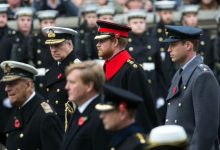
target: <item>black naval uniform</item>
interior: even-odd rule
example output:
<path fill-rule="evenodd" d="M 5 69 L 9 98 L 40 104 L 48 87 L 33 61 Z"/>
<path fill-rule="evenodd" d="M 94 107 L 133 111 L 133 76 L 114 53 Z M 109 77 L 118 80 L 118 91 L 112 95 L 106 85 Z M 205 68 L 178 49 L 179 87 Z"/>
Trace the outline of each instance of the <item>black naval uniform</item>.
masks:
<path fill-rule="evenodd" d="M 146 140 L 145 142 L 146 135 L 143 130 L 138 125 L 134 123 L 134 124 L 129 125 L 129 126 L 122 129 L 118 131 L 112 133 L 111 140 L 111 150 L 145 150 L 146 148 Z"/>
<path fill-rule="evenodd" d="M 95 109 L 95 105 L 100 102 L 100 100 L 101 96 L 98 96 L 88 105 L 82 114 L 77 110 L 76 111 L 73 115 L 69 123 L 69 126 L 67 131 L 64 137 L 63 143 L 61 149 L 62 150 L 107 150 L 108 148 L 109 140 L 107 134 L 107 133 L 104 129 L 102 122 L 99 118 L 99 112 Z M 87 119 L 81 124 L 79 124 L 79 119 L 83 117 Z"/>
<path fill-rule="evenodd" d="M 81 27 L 78 30 L 79 35 L 77 36 L 79 37 L 75 39 L 79 41 L 77 41 L 75 42 L 75 46 L 78 54 L 77 54 L 80 58 L 82 60 L 89 60 L 98 59 L 98 51 L 96 47 L 97 42 L 94 39 L 97 33 L 97 27 L 92 28 L 88 28 L 86 22 L 79 26 Z"/>
<path fill-rule="evenodd" d="M 54 108 L 61 120 L 63 124 L 63 128 L 64 126 L 64 117 L 65 103 L 67 102 L 68 98 L 67 91 L 66 93 L 65 87 L 66 81 L 65 74 L 65 70 L 67 66 L 71 63 L 73 63 L 75 59 L 77 59 L 76 55 L 75 54 L 73 50 L 61 63 L 61 64 L 58 65 L 58 62 L 54 62 L 50 69 L 46 74 L 46 86 L 47 102 Z"/>
<path fill-rule="evenodd" d="M 60 121 L 58 117 L 55 113 L 50 106 L 50 105 L 45 102 L 43 102 L 43 98 L 37 94 L 29 101 L 29 102 L 22 107 L 20 108 L 13 108 L 12 115 L 4 131 L 5 131 L 7 139 L 6 140 L 6 146 L 7 150 L 18 150 L 16 149 L 25 150 L 52 150 L 59 149 L 60 146 L 62 141 L 62 129 Z"/>
<path fill-rule="evenodd" d="M 147 78 L 151 88 L 153 92 L 154 100 L 156 100 L 160 95 L 160 93 L 164 93 L 163 90 L 165 90 L 164 84 L 163 73 L 161 68 L 162 64 L 161 62 L 160 55 L 157 49 L 157 45 L 155 40 L 151 35 L 149 32 L 145 32 L 141 35 L 137 35 L 133 33 L 129 33 L 128 44 L 126 49 L 128 49 L 128 50 L 131 55 L 135 60 L 138 63 L 143 67 L 143 69 L 146 73 Z"/>
<path fill-rule="evenodd" d="M 0 28 L 0 42 L 1 40 L 4 36 L 10 36 L 15 34 L 16 32 L 16 31 L 12 29 L 7 26 L 6 26 L 2 28 Z"/>
<path fill-rule="evenodd" d="M 35 34 L 34 35 L 31 42 L 32 43 L 31 45 L 33 53 L 33 63 L 35 67 L 39 69 L 40 68 L 45 70 L 46 71 L 50 68 L 55 61 L 54 60 L 52 57 L 49 46 L 45 44 L 46 38 L 43 34 L 44 33 L 40 32 Z M 45 76 L 37 76 L 36 78 L 36 82 L 37 81 L 35 85 L 38 92 L 45 97 L 46 97 L 46 93 L 45 88 L 46 81 Z"/>
<path fill-rule="evenodd" d="M 1 44 L 0 51 L 4 50 L 2 49 L 7 49 L 7 50 L 9 54 L 9 59 L 12 60 L 21 62 L 26 63 L 30 63 L 32 61 L 33 55 L 31 49 L 30 51 L 28 45 L 30 45 L 30 40 L 29 40 L 31 35 L 25 36 L 19 31 L 18 31 L 12 36 L 7 36 L 2 39 Z"/>
<path fill-rule="evenodd" d="M 165 39 L 166 35 L 165 31 L 165 27 L 164 23 L 160 22 L 159 22 L 155 28 L 151 29 L 153 33 L 152 32 L 153 36 L 157 39 L 154 39 L 158 42 L 157 45 L 159 46 L 158 49 L 160 53 L 160 57 L 161 59 L 162 65 L 161 67 L 164 73 L 163 72 L 165 78 L 166 86 L 167 90 L 168 90 L 170 83 L 174 74 L 175 74 L 176 68 L 173 62 L 172 62 L 168 52 L 167 53 L 168 45 L 169 44 L 165 43 L 161 42 Z M 168 92 L 162 94 L 164 95 L 162 96 L 166 97 L 167 93 Z"/>
<path fill-rule="evenodd" d="M 177 124 L 183 126 L 188 136 L 189 142 L 189 150 L 219 150 L 218 136 L 219 118 L 219 99 L 220 101 L 219 87 L 218 83 L 209 67 L 202 62 L 201 56 L 198 55 L 190 62 L 182 72 L 178 71 L 175 75 L 172 81 L 167 98 L 167 104 L 168 106 L 166 118 L 166 124 Z"/>
<path fill-rule="evenodd" d="M 143 70 L 141 66 L 133 61 L 129 53 L 125 50 L 123 50 L 112 58 L 111 60 L 107 60 L 105 61 L 104 68 L 106 76 L 107 81 L 105 82 L 108 84 L 128 90 L 138 95 L 144 99 L 144 101 L 145 105 L 141 105 L 138 109 L 137 116 L 137 122 L 140 123 L 147 133 L 154 127 L 158 126 L 158 122 L 155 107 L 153 103 L 152 92 L 147 81 L 147 79 Z"/>

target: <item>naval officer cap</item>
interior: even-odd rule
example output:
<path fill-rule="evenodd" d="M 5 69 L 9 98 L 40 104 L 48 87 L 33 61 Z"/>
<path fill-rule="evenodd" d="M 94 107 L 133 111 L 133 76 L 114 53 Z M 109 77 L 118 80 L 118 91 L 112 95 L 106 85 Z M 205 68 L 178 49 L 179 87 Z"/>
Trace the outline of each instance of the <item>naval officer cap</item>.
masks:
<path fill-rule="evenodd" d="M 73 36 L 77 34 L 77 31 L 74 30 L 69 28 L 57 27 L 46 27 L 42 29 L 43 34 L 47 37 L 46 42 L 45 40 L 45 44 L 51 45 L 54 44 L 58 44 L 63 42 L 67 39 L 72 39 Z"/>
<path fill-rule="evenodd" d="M 98 17 L 104 15 L 110 15 L 114 16 L 115 14 L 115 9 L 113 7 L 109 6 L 103 6 L 99 7 L 97 11 L 96 10 L 96 15 L 97 13 Z"/>
<path fill-rule="evenodd" d="M 167 33 L 167 38 L 162 42 L 169 42 L 167 43 L 175 42 L 183 40 L 192 40 L 199 39 L 202 33 L 202 29 L 192 27 L 188 26 L 179 26 L 165 25 L 165 26 Z"/>
<path fill-rule="evenodd" d="M 58 15 L 58 11 L 54 10 L 41 10 L 43 11 L 38 11 L 36 14 L 38 19 L 40 20 L 53 19 L 53 20 L 56 19 L 57 15 Z"/>
<path fill-rule="evenodd" d="M 98 26 L 98 35 L 95 36 L 96 41 L 97 40 L 101 40 L 106 39 L 112 37 L 113 37 L 120 38 L 118 37 L 128 38 L 128 32 L 131 31 L 131 28 L 127 26 L 114 23 L 106 21 L 101 20 L 97 20 L 97 22 L 96 22 Z"/>
<path fill-rule="evenodd" d="M 184 5 L 182 9 L 182 15 L 189 13 L 198 13 L 199 9 L 199 5 Z"/>
<path fill-rule="evenodd" d="M 157 1 L 155 2 L 155 6 L 157 10 L 174 10 L 175 9 L 176 1 L 172 0 L 160 0 L 162 1 Z"/>
<path fill-rule="evenodd" d="M 15 17 L 17 18 L 21 16 L 28 16 L 32 17 L 34 13 L 34 11 L 32 7 L 20 7 L 16 9 L 15 12 Z"/>
<path fill-rule="evenodd" d="M 4 13 L 8 11 L 9 5 L 10 4 L 0 4 L 0 13 Z"/>
<path fill-rule="evenodd" d="M 142 9 L 133 9 L 135 10 L 130 10 L 127 15 L 127 20 L 134 19 L 132 18 L 137 18 L 146 19 L 147 15 L 146 11 Z"/>
<path fill-rule="evenodd" d="M 140 103 L 141 104 L 143 101 L 144 100 L 140 97 L 134 94 L 129 91 L 116 87 L 109 85 L 104 85 L 103 89 L 104 93 L 104 97 L 101 103 L 97 104 L 95 107 L 97 110 L 102 111 L 109 111 L 118 109 L 119 111 L 122 109 L 136 109 Z"/>
<path fill-rule="evenodd" d="M 147 150 L 157 150 L 161 149 L 168 150 L 170 149 L 175 150 L 182 150 L 186 148 L 188 143 L 187 136 L 187 135 L 183 127 L 178 125 L 162 125 L 164 126 L 159 126 L 152 129 L 149 135 L 148 142 Z"/>
<path fill-rule="evenodd" d="M 28 78 L 34 80 L 35 74 L 36 76 L 38 72 L 36 68 L 28 64 L 23 63 L 15 61 L 3 61 L 1 64 L 1 69 L 3 70 L 4 74 L 1 80 L 0 81 L 3 82 L 8 82 L 23 78 Z"/>

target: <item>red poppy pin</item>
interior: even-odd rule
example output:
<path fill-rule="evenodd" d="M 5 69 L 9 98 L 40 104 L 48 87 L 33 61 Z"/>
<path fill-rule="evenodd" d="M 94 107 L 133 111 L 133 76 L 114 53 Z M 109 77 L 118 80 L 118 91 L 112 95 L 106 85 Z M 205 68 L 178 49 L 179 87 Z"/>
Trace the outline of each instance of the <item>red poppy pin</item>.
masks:
<path fill-rule="evenodd" d="M 173 88 L 173 94 L 176 94 L 177 90 L 177 87 L 175 85 Z"/>
<path fill-rule="evenodd" d="M 61 74 L 58 74 L 57 78 L 60 79 L 63 77 L 63 74 L 59 73 Z"/>
<path fill-rule="evenodd" d="M 14 127 L 17 128 L 18 128 L 22 125 L 21 124 L 19 119 L 15 119 L 14 123 Z"/>
<path fill-rule="evenodd" d="M 78 121 L 78 126 L 81 126 L 85 124 L 85 123 L 88 119 L 88 117 L 85 117 L 81 116 Z"/>

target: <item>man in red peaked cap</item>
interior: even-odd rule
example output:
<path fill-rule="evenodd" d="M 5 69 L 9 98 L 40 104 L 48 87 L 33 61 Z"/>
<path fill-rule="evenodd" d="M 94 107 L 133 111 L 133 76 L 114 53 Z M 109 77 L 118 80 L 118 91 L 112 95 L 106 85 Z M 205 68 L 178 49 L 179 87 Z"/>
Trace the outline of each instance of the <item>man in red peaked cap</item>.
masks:
<path fill-rule="evenodd" d="M 109 22 L 99 20 L 97 21 L 98 27 L 98 35 L 94 38 L 98 41 L 97 45 L 98 53 L 99 57 L 102 57 L 105 61 L 104 68 L 106 79 L 107 84 L 108 84 L 128 90 L 140 96 L 144 99 L 144 104 L 146 105 L 141 105 L 138 109 L 136 118 L 138 123 L 144 128 L 147 133 L 154 127 L 158 125 L 157 117 L 154 104 L 153 103 L 152 95 L 152 91 L 150 91 L 149 85 L 147 81 L 146 76 L 141 66 L 135 62 L 125 48 L 127 44 L 128 33 L 131 29 L 130 27 Z"/>

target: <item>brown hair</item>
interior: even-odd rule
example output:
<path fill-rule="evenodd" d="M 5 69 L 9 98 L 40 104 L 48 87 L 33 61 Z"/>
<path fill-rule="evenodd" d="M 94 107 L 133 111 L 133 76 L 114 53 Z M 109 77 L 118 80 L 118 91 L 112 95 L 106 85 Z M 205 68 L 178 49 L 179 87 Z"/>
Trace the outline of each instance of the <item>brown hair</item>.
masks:
<path fill-rule="evenodd" d="M 85 61 L 77 63 L 73 63 L 68 66 L 65 71 L 66 76 L 72 72 L 70 71 L 76 70 L 80 70 L 81 72 L 81 78 L 83 82 L 83 83 L 87 84 L 91 82 L 94 84 L 94 89 L 96 92 L 100 92 L 102 91 L 102 87 L 105 81 L 105 76 L 104 71 L 101 65 L 94 61 L 90 61 L 92 60 L 88 61 Z"/>

